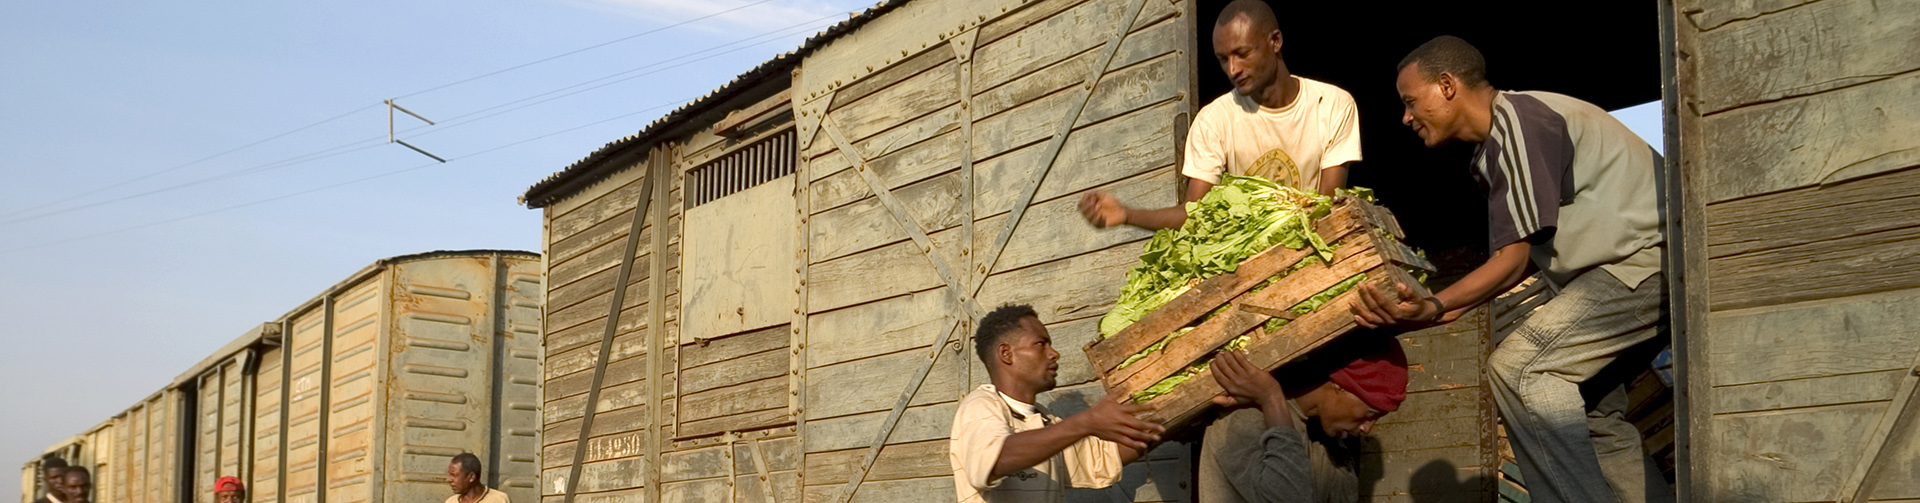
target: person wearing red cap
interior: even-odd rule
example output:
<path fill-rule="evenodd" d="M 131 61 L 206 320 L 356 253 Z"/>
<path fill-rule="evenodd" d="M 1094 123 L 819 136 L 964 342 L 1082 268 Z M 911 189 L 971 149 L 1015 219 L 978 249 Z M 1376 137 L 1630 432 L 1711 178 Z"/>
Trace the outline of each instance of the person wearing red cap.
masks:
<path fill-rule="evenodd" d="M 1278 372 L 1287 378 L 1286 384 L 1248 361 L 1242 352 L 1220 352 L 1209 369 L 1226 393 L 1213 401 L 1229 409 L 1208 428 L 1202 441 L 1198 492 L 1199 502 L 1357 502 L 1361 494 L 1356 468 L 1359 451 L 1355 438 L 1370 433 L 1376 420 L 1397 409 L 1406 396 L 1408 369 L 1406 357 L 1397 339 L 1363 335 L 1338 342 Z"/>
<path fill-rule="evenodd" d="M 246 501 L 245 488 L 240 479 L 234 476 L 223 476 L 216 480 L 214 489 L 217 503 L 241 503 Z"/>

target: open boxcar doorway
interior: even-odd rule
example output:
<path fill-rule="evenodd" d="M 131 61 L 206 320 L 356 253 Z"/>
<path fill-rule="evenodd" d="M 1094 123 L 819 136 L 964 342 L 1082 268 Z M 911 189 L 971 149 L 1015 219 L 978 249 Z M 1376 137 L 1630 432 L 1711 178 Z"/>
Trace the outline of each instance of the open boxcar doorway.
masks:
<path fill-rule="evenodd" d="M 1448 8 L 1438 4 L 1353 2 L 1272 2 L 1283 38 L 1282 56 L 1291 74 L 1335 85 L 1349 92 L 1357 103 L 1363 160 L 1352 165 L 1348 185 L 1374 188 L 1382 203 L 1395 210 L 1411 245 L 1425 250 L 1440 270 L 1431 281 L 1436 291 L 1482 263 L 1488 256 L 1485 202 L 1467 170 L 1473 146 L 1459 143 L 1428 149 L 1401 120 L 1403 109 L 1394 86 L 1396 63 L 1416 46 L 1438 35 L 1455 35 L 1477 46 L 1487 59 L 1489 81 L 1499 89 L 1549 91 L 1576 97 L 1611 111 L 1662 100 L 1659 6 L 1635 2 L 1585 5 L 1576 13 L 1526 3 L 1500 1 Z M 1670 484 L 1673 480 L 1673 395 L 1646 366 L 1647 357 L 1633 356 L 1608 371 L 1635 400 L 1629 413 L 1658 447 L 1648 446 Z M 1212 26 L 1228 0 L 1196 0 L 1195 47 L 1196 108 L 1232 90 L 1232 85 L 1214 57 L 1211 42 Z M 1413 475 L 1416 483 L 1457 483 L 1423 468 Z M 1372 460 L 1373 477 L 1396 469 Z M 1505 487 L 1502 496 L 1525 498 Z M 1367 475 L 1369 461 L 1362 460 L 1363 480 Z M 1650 355 L 1661 347 L 1635 351 Z M 1435 486 L 1434 491 L 1465 489 Z M 1509 463 L 1501 472 L 1515 471 Z"/>

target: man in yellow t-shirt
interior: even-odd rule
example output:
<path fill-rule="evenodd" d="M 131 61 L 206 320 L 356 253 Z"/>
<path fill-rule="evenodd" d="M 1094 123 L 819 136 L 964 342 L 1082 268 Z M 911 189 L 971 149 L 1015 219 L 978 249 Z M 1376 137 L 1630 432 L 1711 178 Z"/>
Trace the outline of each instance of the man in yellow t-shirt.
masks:
<path fill-rule="evenodd" d="M 464 452 L 453 457 L 449 465 L 447 481 L 454 495 L 447 499 L 445 503 L 510 503 L 508 496 L 503 492 L 489 488 L 480 480 L 484 474 L 482 465 L 476 455 Z"/>
<path fill-rule="evenodd" d="M 1333 85 L 1291 75 L 1280 54 L 1282 39 L 1273 10 L 1261 0 L 1236 0 L 1225 7 L 1214 25 L 1212 43 L 1220 65 L 1236 88 L 1206 105 L 1196 114 L 1187 138 L 1181 173 L 1188 179 L 1183 201 L 1196 201 L 1221 180 L 1223 173 L 1263 176 L 1281 185 L 1330 195 L 1346 183 L 1348 165 L 1361 159 L 1356 105 L 1350 94 Z M 1111 194 L 1098 190 L 1086 193 L 1078 205 L 1084 217 L 1097 228 L 1126 224 L 1152 230 L 1181 227 L 1187 218 L 1184 205 L 1155 209 L 1127 207 Z"/>

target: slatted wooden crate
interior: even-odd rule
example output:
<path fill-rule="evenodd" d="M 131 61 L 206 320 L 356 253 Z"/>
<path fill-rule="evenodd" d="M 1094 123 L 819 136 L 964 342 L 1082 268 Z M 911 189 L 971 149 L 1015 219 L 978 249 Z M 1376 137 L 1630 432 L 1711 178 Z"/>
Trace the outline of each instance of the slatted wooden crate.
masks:
<path fill-rule="evenodd" d="M 1243 261 L 1236 271 L 1207 279 L 1112 337 L 1091 342 L 1085 350 L 1110 395 L 1129 396 L 1204 360 L 1240 335 L 1253 335 L 1246 350 L 1252 363 L 1270 371 L 1357 328 L 1345 307 L 1358 290 L 1346 291 L 1316 310 L 1297 317 L 1288 309 L 1360 273 L 1367 274 L 1367 281 L 1389 289 L 1396 283 L 1411 285 L 1421 296 L 1428 293 L 1411 274 L 1413 269 L 1432 271 L 1434 267 L 1401 242 L 1405 235 L 1389 210 L 1357 198 L 1338 198 L 1329 215 L 1315 221 L 1315 229 L 1333 248 L 1334 259 L 1306 265 L 1264 288 L 1258 285 L 1316 253 L 1311 247 L 1294 251 L 1278 244 Z M 1143 417 L 1171 427 L 1181 425 L 1208 408 L 1211 398 L 1223 392 L 1207 371 L 1146 402 L 1152 409 Z M 1195 328 L 1162 348 L 1122 368 L 1122 363 L 1177 330 L 1190 326 Z M 1277 316 L 1291 321 L 1271 332 L 1265 331 L 1264 324 Z"/>

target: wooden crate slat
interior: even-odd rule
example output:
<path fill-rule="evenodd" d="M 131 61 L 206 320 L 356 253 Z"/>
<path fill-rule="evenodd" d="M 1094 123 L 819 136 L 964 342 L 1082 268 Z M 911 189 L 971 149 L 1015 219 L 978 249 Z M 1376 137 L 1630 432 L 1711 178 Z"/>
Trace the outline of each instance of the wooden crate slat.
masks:
<path fill-rule="evenodd" d="M 1332 262 L 1311 264 L 1258 292 L 1249 292 L 1255 286 L 1311 254 L 1314 250 L 1269 249 L 1247 260 L 1234 272 L 1210 278 L 1116 335 L 1087 345 L 1088 356 L 1110 394 L 1126 396 L 1151 386 L 1214 353 L 1221 346 L 1245 333 L 1255 335 L 1247 349 L 1251 363 L 1272 370 L 1358 328 L 1344 306 L 1356 299 L 1357 291 L 1343 292 L 1316 311 L 1298 317 L 1270 334 L 1259 327 L 1274 316 L 1293 318 L 1287 309 L 1359 273 L 1368 274 L 1368 281 L 1390 291 L 1402 283 L 1411 287 L 1417 297 L 1431 295 L 1407 269 L 1432 270 L 1433 265 L 1399 240 L 1404 235 L 1390 210 L 1353 198 L 1341 198 L 1329 216 L 1314 223 L 1317 231 L 1329 242 L 1338 242 Z M 1203 372 L 1147 403 L 1153 408 L 1143 418 L 1173 427 L 1182 424 L 1206 410 L 1221 390 L 1208 372 Z M 1116 369 L 1119 363 L 1223 305 L 1225 309 L 1167 346 L 1123 369 Z"/>
<path fill-rule="evenodd" d="M 1337 256 L 1332 264 L 1318 264 L 1305 268 L 1259 292 L 1241 295 L 1229 309 L 1250 314 L 1254 325 L 1263 323 L 1272 315 L 1253 309 L 1253 299 L 1266 299 L 1270 304 L 1282 306 L 1277 311 L 1282 311 L 1353 275 L 1374 269 L 1384 264 L 1370 246 L 1370 240 L 1363 239 L 1338 248 L 1344 256 Z M 1131 393 L 1141 390 L 1211 354 L 1221 346 L 1247 332 L 1252 326 L 1232 326 L 1226 321 L 1209 320 L 1164 348 L 1123 369 L 1110 372 L 1108 382 L 1109 388 Z"/>
<path fill-rule="evenodd" d="M 1265 369 L 1272 369 L 1320 347 L 1355 328 L 1352 316 L 1345 309 L 1323 308 L 1298 318 L 1279 330 L 1256 338 L 1246 350 L 1250 363 Z M 1168 393 L 1148 402 L 1152 409 L 1140 417 L 1146 420 L 1170 426 L 1181 424 L 1200 414 L 1210 406 L 1212 398 L 1224 393 L 1209 371 L 1197 375 Z M 1333 298 L 1328 306 L 1342 306 L 1351 301 L 1359 291 L 1351 290 Z M 1389 274 L 1387 270 L 1394 267 L 1383 265 L 1367 273 L 1371 276 Z"/>
<path fill-rule="evenodd" d="M 1093 368 L 1104 371 L 1116 367 L 1120 362 L 1157 342 L 1166 335 L 1188 324 L 1312 253 L 1311 249 L 1291 250 L 1281 246 L 1275 246 L 1244 261 L 1235 271 L 1210 278 L 1113 336 L 1090 343 L 1085 349 Z M 1336 241 L 1364 227 L 1366 216 L 1358 206 L 1339 203 L 1328 215 L 1315 223 L 1316 230 L 1329 242 Z"/>

